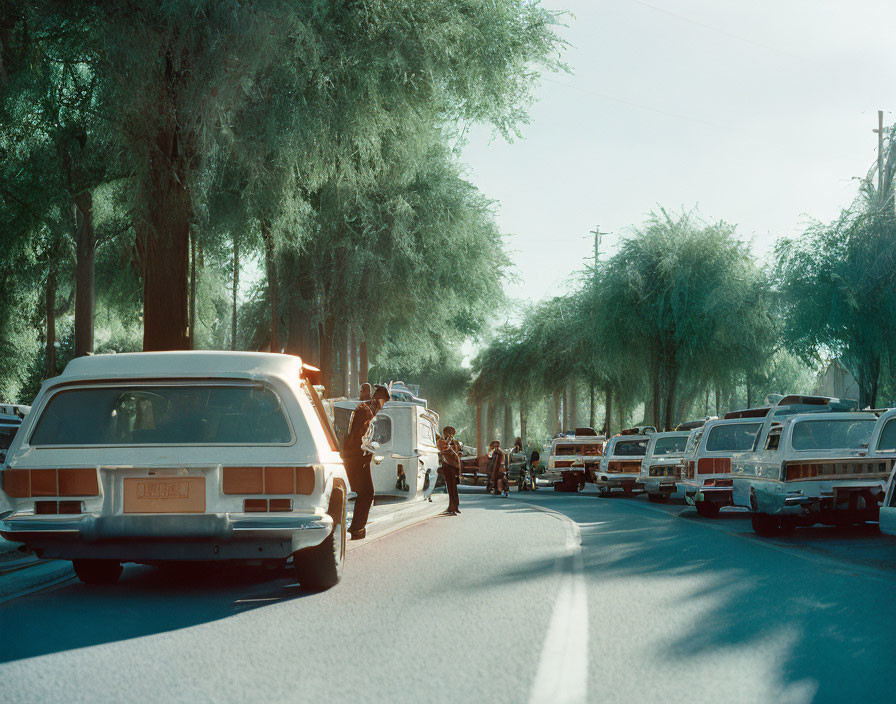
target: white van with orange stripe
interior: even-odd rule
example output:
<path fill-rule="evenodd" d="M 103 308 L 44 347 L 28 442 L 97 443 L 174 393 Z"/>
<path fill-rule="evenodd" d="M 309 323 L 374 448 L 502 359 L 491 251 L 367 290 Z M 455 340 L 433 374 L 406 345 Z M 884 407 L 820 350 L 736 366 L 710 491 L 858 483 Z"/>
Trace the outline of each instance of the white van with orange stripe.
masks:
<path fill-rule="evenodd" d="M 3 493 L 13 505 L 0 522 L 2 537 L 29 545 L 40 557 L 72 560 L 78 576 L 87 583 L 111 583 L 119 578 L 122 562 L 159 563 L 170 561 L 244 561 L 278 564 L 293 556 L 297 579 L 309 589 L 329 588 L 340 580 L 344 558 L 348 483 L 333 430 L 298 357 L 275 354 L 224 352 L 161 352 L 93 356 L 74 359 L 60 376 L 46 381 L 15 439 L 0 474 Z"/>
<path fill-rule="evenodd" d="M 546 478 L 551 480 L 555 491 L 575 492 L 580 490 L 591 477 L 600 463 L 606 438 L 598 435 L 590 428 L 577 428 L 575 435 L 553 438 L 547 464 Z"/>
<path fill-rule="evenodd" d="M 732 505 L 731 457 L 735 453 L 752 449 L 756 437 L 762 425 L 762 419 L 770 410 L 766 407 L 730 413 L 721 419 L 707 421 L 702 427 L 693 431 L 681 464 L 681 479 L 678 485 L 689 504 L 694 505 L 701 516 L 711 518 L 718 515 L 722 507 Z"/>
<path fill-rule="evenodd" d="M 869 445 L 878 420 L 873 412 L 838 412 L 836 404 L 828 404 L 828 411 L 821 408 L 805 413 L 793 413 L 793 409 L 776 409 L 765 421 L 753 450 L 734 457 L 732 465 L 735 504 L 751 508 L 754 530 L 761 535 L 772 536 L 789 532 L 798 525 L 863 523 L 878 520 L 879 502 L 883 499 L 893 466 L 893 457 L 877 457 L 869 452 Z"/>

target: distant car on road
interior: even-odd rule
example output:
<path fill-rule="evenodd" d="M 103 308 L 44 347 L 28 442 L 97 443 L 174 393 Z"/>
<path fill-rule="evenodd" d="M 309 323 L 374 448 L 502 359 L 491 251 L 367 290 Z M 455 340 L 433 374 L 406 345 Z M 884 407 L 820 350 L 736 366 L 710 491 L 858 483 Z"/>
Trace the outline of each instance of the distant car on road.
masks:
<path fill-rule="evenodd" d="M 2 471 L 2 491 L 11 500 L 14 512 L 0 523 L 2 537 L 29 545 L 40 557 L 72 560 L 77 574 L 86 583 L 112 583 L 120 576 L 123 562 L 157 564 L 172 561 L 232 561 L 277 564 L 292 556 L 298 581 L 310 589 L 333 587 L 341 577 L 345 553 L 347 479 L 331 426 L 298 357 L 276 354 L 196 351 L 100 355 L 74 359 L 60 376 L 46 381 L 9 451 L 8 464 Z"/>

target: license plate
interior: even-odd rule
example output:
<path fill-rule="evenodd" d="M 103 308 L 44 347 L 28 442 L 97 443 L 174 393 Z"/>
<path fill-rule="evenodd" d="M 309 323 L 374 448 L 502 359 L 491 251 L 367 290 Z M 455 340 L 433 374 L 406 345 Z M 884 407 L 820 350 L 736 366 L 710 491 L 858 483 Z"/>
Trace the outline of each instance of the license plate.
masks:
<path fill-rule="evenodd" d="M 124 513 L 201 513 L 205 511 L 205 479 L 201 477 L 156 478 L 124 478 Z"/>

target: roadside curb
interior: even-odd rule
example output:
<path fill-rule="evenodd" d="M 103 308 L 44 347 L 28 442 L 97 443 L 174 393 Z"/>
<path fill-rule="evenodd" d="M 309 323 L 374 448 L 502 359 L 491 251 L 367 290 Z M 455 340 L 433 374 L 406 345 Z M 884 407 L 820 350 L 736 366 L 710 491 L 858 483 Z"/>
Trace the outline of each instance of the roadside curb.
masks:
<path fill-rule="evenodd" d="M 0 604 L 75 577 L 71 562 L 58 560 L 40 560 L 36 558 L 26 558 L 10 572 L 0 575 Z"/>
<path fill-rule="evenodd" d="M 433 494 L 432 502 L 426 501 L 415 502 L 412 506 L 403 507 L 397 510 L 371 519 L 368 523 L 368 535 L 363 541 L 349 541 L 346 548 L 347 552 L 363 547 L 411 526 L 421 523 L 444 513 L 447 506 L 447 494 Z"/>

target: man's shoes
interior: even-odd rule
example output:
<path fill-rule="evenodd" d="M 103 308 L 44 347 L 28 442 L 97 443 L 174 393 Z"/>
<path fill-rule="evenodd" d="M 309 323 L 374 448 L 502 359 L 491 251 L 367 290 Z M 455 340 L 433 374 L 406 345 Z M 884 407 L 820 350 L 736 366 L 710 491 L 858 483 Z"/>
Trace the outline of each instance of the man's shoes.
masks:
<path fill-rule="evenodd" d="M 350 540 L 360 540 L 366 538 L 366 530 L 367 529 L 363 528 L 355 531 L 350 531 Z"/>

